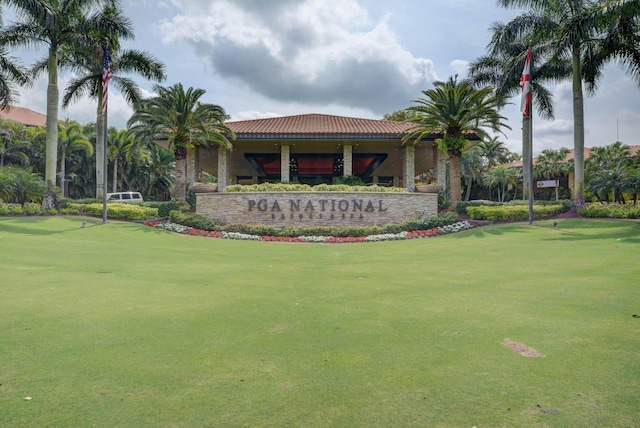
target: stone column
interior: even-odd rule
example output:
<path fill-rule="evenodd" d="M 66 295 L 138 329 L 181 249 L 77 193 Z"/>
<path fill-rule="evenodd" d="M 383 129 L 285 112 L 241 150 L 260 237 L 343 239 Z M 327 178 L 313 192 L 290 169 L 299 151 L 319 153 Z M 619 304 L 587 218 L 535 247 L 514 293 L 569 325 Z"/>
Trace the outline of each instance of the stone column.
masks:
<path fill-rule="evenodd" d="M 412 145 L 408 145 L 404 147 L 403 172 L 403 183 L 405 187 L 408 191 L 413 192 L 415 185 L 415 147 Z"/>
<path fill-rule="evenodd" d="M 290 145 L 281 145 L 281 182 L 286 183 L 290 182 Z"/>
<path fill-rule="evenodd" d="M 218 191 L 221 192 L 227 187 L 228 183 L 228 165 L 229 151 L 221 145 L 218 149 L 218 169 L 217 173 L 218 185 Z"/>
<path fill-rule="evenodd" d="M 343 176 L 353 176 L 353 151 L 351 145 L 344 145 L 343 150 Z"/>
<path fill-rule="evenodd" d="M 187 153 L 186 166 L 187 173 L 186 179 L 189 184 L 199 181 L 199 149 L 200 148 L 196 147 L 192 149 L 188 149 Z"/>
<path fill-rule="evenodd" d="M 446 167 L 447 155 L 443 152 L 436 146 L 433 147 L 434 161 L 434 174 L 438 183 L 444 187 L 442 188 L 448 188 L 448 184 L 446 178 Z"/>

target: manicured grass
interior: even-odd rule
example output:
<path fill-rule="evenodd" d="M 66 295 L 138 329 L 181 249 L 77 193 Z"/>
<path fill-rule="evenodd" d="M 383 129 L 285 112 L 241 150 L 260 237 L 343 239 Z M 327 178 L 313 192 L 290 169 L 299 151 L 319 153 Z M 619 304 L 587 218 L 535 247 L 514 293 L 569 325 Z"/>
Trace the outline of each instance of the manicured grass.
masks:
<path fill-rule="evenodd" d="M 636 426 L 640 407 L 640 319 L 631 316 L 640 313 L 640 227 L 637 221 L 560 220 L 556 230 L 550 222 L 488 226 L 442 237 L 408 241 L 337 245 L 246 242 L 176 235 L 137 224 L 85 218 L 88 227 L 81 228 L 82 217 L 0 218 L 0 427 L 60 426 L 137 427 L 212 426 L 361 427 Z M 546 355 L 542 358 L 525 358 L 502 344 L 506 338 L 523 343 Z"/>

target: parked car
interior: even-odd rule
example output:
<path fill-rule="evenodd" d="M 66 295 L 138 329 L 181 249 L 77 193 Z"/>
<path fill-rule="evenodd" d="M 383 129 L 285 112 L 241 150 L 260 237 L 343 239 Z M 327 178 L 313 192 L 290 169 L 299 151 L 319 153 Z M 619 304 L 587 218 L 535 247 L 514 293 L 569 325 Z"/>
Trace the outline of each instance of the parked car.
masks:
<path fill-rule="evenodd" d="M 136 202 L 142 202 L 144 201 L 141 193 L 129 191 L 130 192 L 123 192 L 107 193 L 107 202 L 131 203 Z"/>

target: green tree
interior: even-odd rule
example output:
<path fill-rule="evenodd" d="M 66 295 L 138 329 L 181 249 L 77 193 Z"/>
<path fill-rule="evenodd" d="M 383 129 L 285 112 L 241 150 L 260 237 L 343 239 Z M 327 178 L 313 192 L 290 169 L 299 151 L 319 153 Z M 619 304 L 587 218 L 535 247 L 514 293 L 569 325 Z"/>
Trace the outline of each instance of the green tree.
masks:
<path fill-rule="evenodd" d="M 83 133 L 83 126 L 76 122 L 67 119 L 58 123 L 58 148 L 60 152 L 60 186 L 63 197 L 67 197 L 66 183 L 67 179 L 67 158 L 77 151 L 83 151 L 89 156 L 93 156 L 93 146 Z"/>
<path fill-rule="evenodd" d="M 569 172 L 570 164 L 566 158 L 570 151 L 568 148 L 562 148 L 557 150 L 547 149 L 542 151 L 542 152 L 537 158 L 536 163 L 534 166 L 534 176 L 538 178 L 547 178 L 555 181 L 555 197 L 557 201 L 559 198 L 559 178 Z"/>
<path fill-rule="evenodd" d="M 44 210 L 57 206 L 55 185 L 58 148 L 58 102 L 59 98 L 58 81 L 58 53 L 61 48 L 90 46 L 94 40 L 92 36 L 98 34 L 127 39 L 132 33 L 130 20 L 116 21 L 111 13 L 105 13 L 104 5 L 118 4 L 112 0 L 4 0 L 4 4 L 12 6 L 16 11 L 17 22 L 5 27 L 0 34 L 0 46 L 17 47 L 33 47 L 43 44 L 48 45 L 48 76 L 46 135 L 46 158 L 45 175 L 46 189 L 42 205 Z"/>
<path fill-rule="evenodd" d="M 29 166 L 29 158 L 28 151 L 30 144 L 26 137 L 26 127 L 22 124 L 8 120 L 0 119 L 0 167 L 10 164 L 18 164 L 24 167 Z"/>
<path fill-rule="evenodd" d="M 399 110 L 391 113 L 387 113 L 383 115 L 383 119 L 386 120 L 400 122 L 414 122 L 416 119 L 416 114 L 409 110 L 405 109 L 403 110 Z"/>
<path fill-rule="evenodd" d="M 44 194 L 44 183 L 41 177 L 29 168 L 27 169 L 14 166 L 0 168 L 0 198 L 12 202 L 20 203 L 23 207 L 28 201 L 39 202 Z"/>
<path fill-rule="evenodd" d="M 86 96 L 97 101 L 96 134 L 96 197 L 102 197 L 103 187 L 103 175 L 104 131 L 105 119 L 102 114 L 102 85 L 104 46 L 99 45 L 91 48 L 75 48 L 62 51 L 59 60 L 60 67 L 74 72 L 75 77 L 70 80 L 63 97 L 63 107 L 67 107 L 75 101 L 79 100 Z M 142 101 L 143 97 L 139 87 L 135 81 L 125 75 L 135 74 L 156 82 L 162 82 L 166 77 L 164 64 L 146 52 L 135 50 L 120 50 L 116 42 L 112 41 L 109 48 L 111 77 L 109 86 L 115 88 L 121 93 L 128 104 L 132 106 Z M 42 63 L 39 67 L 46 68 L 46 63 Z"/>
<path fill-rule="evenodd" d="M 498 113 L 501 103 L 490 88 L 475 89 L 470 81 L 466 80 L 459 81 L 455 75 L 445 82 L 435 82 L 433 89 L 422 91 L 424 97 L 413 101 L 418 104 L 408 108 L 417 115 L 416 126 L 409 131 L 402 139 L 403 144 L 415 144 L 430 135 L 437 134 L 443 135 L 438 140 L 439 148 L 449 156 L 450 162 L 449 189 L 451 196 L 451 206 L 454 207 L 461 197 L 461 166 L 460 159 L 470 144 L 468 137 L 473 133 L 482 138 L 486 137 L 485 128 L 500 132 L 502 127 L 510 128 L 503 122 L 505 118 Z"/>
<path fill-rule="evenodd" d="M 627 67 L 628 72 L 640 81 L 640 55 L 635 55 L 636 49 L 630 51 L 621 48 L 621 43 L 637 41 L 637 20 L 640 15 L 640 1 L 602 0 L 597 1 L 585 0 L 498 0 L 498 6 L 523 8 L 527 10 L 507 24 L 507 32 L 522 40 L 531 40 L 535 42 L 545 42 L 550 48 L 551 58 L 558 61 L 570 59 L 572 66 L 571 72 L 573 95 L 574 135 L 574 209 L 584 207 L 584 118 L 583 79 L 587 84 L 587 90 L 594 90 L 603 66 L 607 61 L 616 58 L 632 65 Z M 606 40 L 611 44 L 607 47 L 604 46 Z"/>
<path fill-rule="evenodd" d="M 634 192 L 635 170 L 637 166 L 632 157 L 630 147 L 618 141 L 608 146 L 600 147 L 594 147 L 591 152 L 586 164 L 585 175 L 588 189 L 596 195 L 599 199 L 609 201 L 609 195 L 612 194 L 614 201 L 624 203 L 624 191 Z"/>
<path fill-rule="evenodd" d="M 17 96 L 15 88 L 15 84 L 24 86 L 30 82 L 26 69 L 20 64 L 18 60 L 8 55 L 6 50 L 0 47 L 0 109 L 10 108 L 10 106 L 16 102 Z"/>
<path fill-rule="evenodd" d="M 236 139 L 233 131 L 224 124 L 226 114 L 223 108 L 217 105 L 201 103 L 199 99 L 204 95 L 205 90 L 190 88 L 185 91 L 181 83 L 169 87 L 155 86 L 154 90 L 158 95 L 142 102 L 138 105 L 128 123 L 131 131 L 136 138 L 166 141 L 175 158 L 176 163 L 175 172 L 175 192 L 174 196 L 177 201 L 186 202 L 186 159 L 188 150 L 192 150 L 196 147 L 202 147 L 208 149 L 210 145 L 219 145 L 231 149 L 231 140 Z"/>
<path fill-rule="evenodd" d="M 508 162 L 509 156 L 509 151 L 503 142 L 496 137 L 495 137 L 485 139 L 478 144 L 479 149 L 480 148 L 482 157 L 486 160 L 486 165 L 489 169 L 501 164 Z"/>
<path fill-rule="evenodd" d="M 516 169 L 508 168 L 504 165 L 499 165 L 489 170 L 483 179 L 484 184 L 490 188 L 497 188 L 497 197 L 499 202 L 504 202 L 508 185 L 517 185 L 518 174 Z"/>

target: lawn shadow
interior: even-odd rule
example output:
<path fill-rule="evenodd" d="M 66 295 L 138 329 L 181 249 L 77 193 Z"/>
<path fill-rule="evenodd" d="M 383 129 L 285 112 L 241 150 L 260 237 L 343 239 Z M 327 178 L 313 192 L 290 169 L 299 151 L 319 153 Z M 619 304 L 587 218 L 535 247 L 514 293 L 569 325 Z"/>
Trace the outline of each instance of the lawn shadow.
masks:
<path fill-rule="evenodd" d="M 551 228 L 558 233 L 558 235 L 546 238 L 547 241 L 580 241 L 606 239 L 615 239 L 623 242 L 636 244 L 640 243 L 640 223 L 636 220 L 602 219 L 580 219 L 572 220 L 559 220 L 547 222 L 544 226 Z"/>
<path fill-rule="evenodd" d="M 47 230 L 36 226 L 51 217 L 41 216 L 35 216 L 33 217 L 27 217 L 28 222 L 24 221 L 25 217 L 20 217 L 21 222 L 17 223 L 4 221 L 0 220 L 0 233 L 4 232 L 29 235 L 42 236 L 52 235 L 76 230 L 86 228 L 92 228 L 100 225 L 100 223 L 97 224 L 82 218 L 77 218 L 77 226 L 58 230 Z M 33 227 L 29 225 L 34 225 Z"/>

